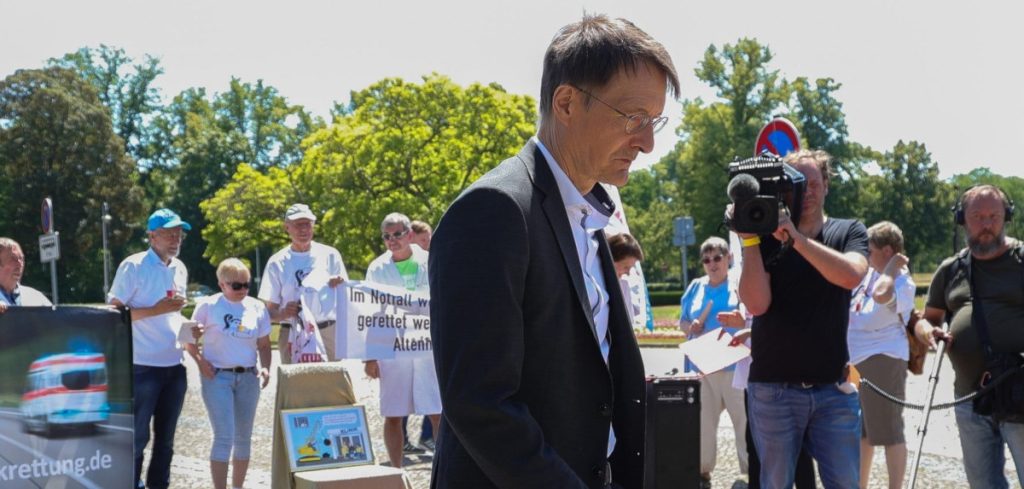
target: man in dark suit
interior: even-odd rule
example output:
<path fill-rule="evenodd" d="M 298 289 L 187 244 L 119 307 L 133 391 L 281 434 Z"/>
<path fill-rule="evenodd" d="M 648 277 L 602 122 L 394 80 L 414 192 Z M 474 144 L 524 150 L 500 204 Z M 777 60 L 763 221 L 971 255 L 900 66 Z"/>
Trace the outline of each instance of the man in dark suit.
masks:
<path fill-rule="evenodd" d="M 642 488 L 644 425 L 644 370 L 602 229 L 615 207 L 600 184 L 625 185 L 633 158 L 654 148 L 654 133 L 667 122 L 662 114 L 668 89 L 678 92 L 678 78 L 665 48 L 628 21 L 589 15 L 559 31 L 546 51 L 541 92 L 541 120 L 538 134 L 514 157 L 506 160 L 467 189 L 449 208 L 433 236 L 430 261 L 432 337 L 444 412 L 431 484 L 437 488 Z"/>

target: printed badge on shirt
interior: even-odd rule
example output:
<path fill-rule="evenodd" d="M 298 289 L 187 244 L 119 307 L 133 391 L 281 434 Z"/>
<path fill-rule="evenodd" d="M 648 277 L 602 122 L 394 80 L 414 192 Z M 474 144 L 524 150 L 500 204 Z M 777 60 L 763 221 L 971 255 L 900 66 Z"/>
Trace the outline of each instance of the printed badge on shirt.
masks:
<path fill-rule="evenodd" d="M 222 319 L 223 323 L 223 329 L 226 334 L 232 337 L 242 339 L 252 339 L 256 337 L 258 325 L 252 324 L 247 326 L 240 317 L 236 317 L 232 314 L 229 313 L 224 315 Z"/>

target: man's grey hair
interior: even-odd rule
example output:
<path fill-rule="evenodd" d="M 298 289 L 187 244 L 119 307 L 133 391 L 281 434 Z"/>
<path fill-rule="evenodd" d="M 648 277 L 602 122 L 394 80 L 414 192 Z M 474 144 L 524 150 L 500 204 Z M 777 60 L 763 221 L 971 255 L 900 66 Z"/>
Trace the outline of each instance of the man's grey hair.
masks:
<path fill-rule="evenodd" d="M 0 237 L 0 256 L 2 256 L 4 252 L 12 252 L 16 248 L 20 249 L 20 245 L 14 240 L 10 238 L 4 237 Z"/>
<path fill-rule="evenodd" d="M 388 226 L 401 225 L 405 231 L 411 229 L 411 224 L 410 220 L 405 214 L 394 212 L 387 215 L 384 219 L 381 225 L 381 231 L 383 232 Z"/>

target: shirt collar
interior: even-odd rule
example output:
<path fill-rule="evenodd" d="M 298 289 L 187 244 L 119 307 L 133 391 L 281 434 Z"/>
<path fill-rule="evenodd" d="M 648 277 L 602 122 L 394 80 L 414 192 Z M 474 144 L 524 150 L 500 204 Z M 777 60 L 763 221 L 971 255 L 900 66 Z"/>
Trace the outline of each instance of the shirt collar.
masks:
<path fill-rule="evenodd" d="M 12 305 L 16 305 L 20 296 L 20 284 L 17 284 L 13 291 L 9 293 L 4 290 L 0 287 L 0 293 L 2 293 L 5 299 L 8 303 Z"/>
<path fill-rule="evenodd" d="M 152 248 L 149 248 L 146 255 L 145 259 L 153 263 L 154 264 L 158 264 L 164 267 L 168 267 L 173 264 L 174 259 L 172 257 L 171 263 L 164 263 L 161 259 Z"/>
<path fill-rule="evenodd" d="M 588 194 L 583 195 L 571 181 L 546 147 L 537 137 L 533 135 L 532 139 L 544 156 L 553 174 L 566 209 L 586 214 L 596 219 L 587 219 L 594 222 L 587 228 L 601 229 L 608 225 L 611 216 L 615 210 L 615 206 L 605 190 L 597 183 Z"/>

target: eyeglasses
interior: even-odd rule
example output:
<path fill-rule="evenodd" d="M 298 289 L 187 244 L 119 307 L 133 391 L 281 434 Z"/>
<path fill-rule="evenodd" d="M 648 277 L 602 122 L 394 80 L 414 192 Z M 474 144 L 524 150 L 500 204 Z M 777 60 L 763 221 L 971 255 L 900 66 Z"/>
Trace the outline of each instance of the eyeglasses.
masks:
<path fill-rule="evenodd" d="M 187 233 L 182 231 L 154 231 L 155 235 L 161 238 L 169 240 L 183 241 L 187 238 Z"/>
<path fill-rule="evenodd" d="M 248 290 L 250 286 L 249 287 L 249 283 L 245 282 L 233 282 L 229 284 L 229 285 L 232 290 L 237 291 L 245 289 Z"/>
<path fill-rule="evenodd" d="M 408 229 L 402 231 L 398 231 L 390 234 L 386 232 L 382 233 L 381 237 L 385 241 L 390 241 L 394 239 L 398 239 L 403 237 L 410 233 Z"/>
<path fill-rule="evenodd" d="M 718 263 L 722 261 L 723 257 L 722 255 L 716 255 L 712 257 L 704 257 L 702 258 L 702 262 L 705 266 L 709 264 L 713 261 L 714 263 Z"/>
<path fill-rule="evenodd" d="M 602 100 L 588 91 L 578 87 L 573 87 L 596 100 L 607 107 L 614 111 L 622 117 L 626 119 L 625 128 L 626 134 L 634 134 L 641 131 L 650 126 L 655 134 L 659 132 L 666 124 L 669 118 L 665 116 L 653 117 L 644 113 L 640 113 L 629 115 L 615 107 Z"/>

